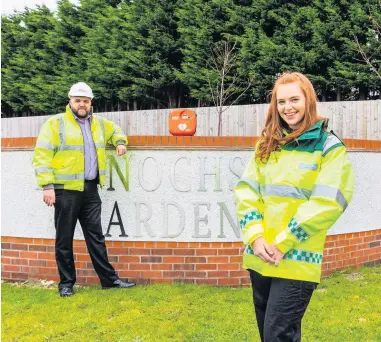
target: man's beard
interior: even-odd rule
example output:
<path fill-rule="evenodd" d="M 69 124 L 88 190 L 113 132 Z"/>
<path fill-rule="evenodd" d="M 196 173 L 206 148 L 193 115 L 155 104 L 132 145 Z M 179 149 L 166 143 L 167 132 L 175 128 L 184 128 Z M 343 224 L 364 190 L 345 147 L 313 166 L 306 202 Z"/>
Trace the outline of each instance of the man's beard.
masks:
<path fill-rule="evenodd" d="M 75 111 L 72 109 L 73 114 L 80 118 L 87 118 L 90 114 L 90 110 L 88 113 L 87 110 L 85 114 L 79 114 L 79 112 L 77 111 Z"/>

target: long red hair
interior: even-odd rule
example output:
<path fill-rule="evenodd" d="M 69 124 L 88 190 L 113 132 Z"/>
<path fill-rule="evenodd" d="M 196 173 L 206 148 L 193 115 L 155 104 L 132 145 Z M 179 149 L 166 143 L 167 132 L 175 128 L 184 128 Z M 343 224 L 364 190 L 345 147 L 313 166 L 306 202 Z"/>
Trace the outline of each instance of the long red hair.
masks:
<path fill-rule="evenodd" d="M 271 152 L 281 148 L 284 144 L 294 140 L 322 118 L 317 115 L 317 97 L 312 84 L 308 78 L 302 74 L 297 72 L 285 72 L 277 79 L 271 93 L 271 99 L 266 118 L 265 125 L 261 135 L 259 145 L 256 151 L 256 157 L 263 162 L 266 162 Z M 283 130 L 288 128 L 287 124 L 280 116 L 277 109 L 277 92 L 278 86 L 296 82 L 300 85 L 306 99 L 305 114 L 301 126 L 286 136 L 283 135 Z"/>

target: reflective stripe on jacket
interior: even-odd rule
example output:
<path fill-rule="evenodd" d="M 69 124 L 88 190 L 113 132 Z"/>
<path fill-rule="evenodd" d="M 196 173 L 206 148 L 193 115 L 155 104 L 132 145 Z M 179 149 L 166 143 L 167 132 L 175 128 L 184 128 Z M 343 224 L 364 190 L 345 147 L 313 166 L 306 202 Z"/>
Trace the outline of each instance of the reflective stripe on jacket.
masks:
<path fill-rule="evenodd" d="M 243 241 L 246 246 L 243 259 L 244 267 L 256 271 L 265 276 L 302 280 L 316 282 L 320 281 L 324 244 L 327 231 L 343 213 L 352 197 L 354 186 L 354 176 L 351 165 L 347 157 L 345 145 L 333 134 L 326 132 L 322 119 L 293 142 L 287 144 L 279 151 L 272 152 L 266 164 L 261 162 L 253 156 L 235 189 L 237 213 L 242 233 Z M 258 237 L 262 237 L 270 244 L 274 244 L 285 254 L 278 267 L 263 262 L 259 257 L 255 256 L 251 245 Z"/>
<path fill-rule="evenodd" d="M 84 185 L 84 143 L 81 129 L 68 105 L 65 113 L 55 115 L 48 119 L 42 126 L 39 134 L 34 152 L 33 163 L 35 170 L 38 185 L 42 187 L 48 184 L 54 184 L 54 188 L 83 191 Z M 115 146 L 120 143 L 127 144 L 127 139 L 119 126 L 104 118 L 92 115 L 91 126 L 92 137 L 96 148 L 97 154 L 99 174 L 99 180 L 101 187 L 104 183 L 106 168 L 106 144 L 109 143 Z"/>

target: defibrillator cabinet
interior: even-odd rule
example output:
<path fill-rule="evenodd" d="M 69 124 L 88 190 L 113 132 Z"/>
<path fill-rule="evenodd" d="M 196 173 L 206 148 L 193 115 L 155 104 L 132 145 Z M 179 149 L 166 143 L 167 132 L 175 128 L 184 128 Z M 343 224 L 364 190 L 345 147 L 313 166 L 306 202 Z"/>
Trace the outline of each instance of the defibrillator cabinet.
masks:
<path fill-rule="evenodd" d="M 172 135 L 177 136 L 192 136 L 196 133 L 197 121 L 197 116 L 195 112 L 189 109 L 176 109 L 171 111 L 169 117 L 169 131 Z"/>

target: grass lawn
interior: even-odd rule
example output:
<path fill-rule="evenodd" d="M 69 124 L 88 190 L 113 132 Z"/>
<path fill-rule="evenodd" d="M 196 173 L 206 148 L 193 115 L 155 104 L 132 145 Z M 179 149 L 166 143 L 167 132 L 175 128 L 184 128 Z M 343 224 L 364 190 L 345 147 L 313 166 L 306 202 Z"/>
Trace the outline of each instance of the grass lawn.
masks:
<path fill-rule="evenodd" d="M 68 298 L 59 298 L 56 288 L 42 288 L 35 285 L 19 285 L 2 283 L 2 341 L 133 341 L 137 342 L 150 341 L 259 341 L 253 310 L 250 288 L 223 288 L 180 284 L 174 285 L 162 285 L 138 286 L 129 290 L 102 290 L 98 287 L 77 288 L 75 296 Z M 303 341 L 346 342 L 381 341 L 381 267 L 372 267 L 338 273 L 322 281 L 314 295 L 303 321 Z"/>

